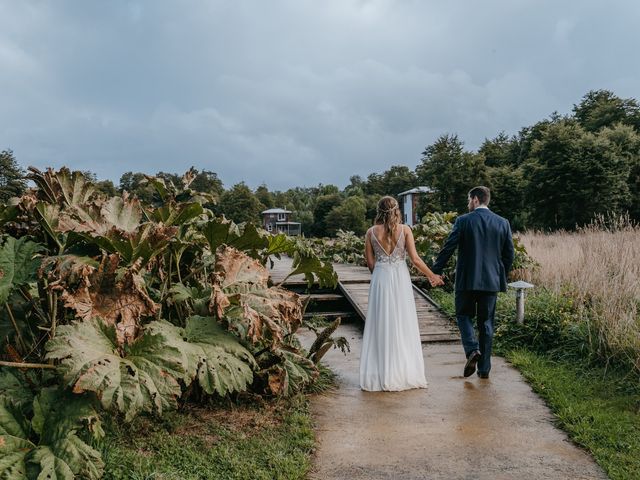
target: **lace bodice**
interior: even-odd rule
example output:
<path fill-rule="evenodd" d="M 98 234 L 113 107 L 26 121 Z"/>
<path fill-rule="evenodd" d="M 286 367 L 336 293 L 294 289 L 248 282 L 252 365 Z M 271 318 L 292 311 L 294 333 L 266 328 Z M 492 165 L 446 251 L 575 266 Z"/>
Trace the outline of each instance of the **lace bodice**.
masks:
<path fill-rule="evenodd" d="M 373 227 L 368 230 L 367 235 L 369 235 L 370 239 L 375 255 L 376 263 L 392 263 L 405 262 L 406 257 L 405 238 L 405 232 L 403 227 L 401 225 L 401 231 L 396 244 L 394 248 L 391 252 L 387 253 L 382 246 L 375 235 Z"/>

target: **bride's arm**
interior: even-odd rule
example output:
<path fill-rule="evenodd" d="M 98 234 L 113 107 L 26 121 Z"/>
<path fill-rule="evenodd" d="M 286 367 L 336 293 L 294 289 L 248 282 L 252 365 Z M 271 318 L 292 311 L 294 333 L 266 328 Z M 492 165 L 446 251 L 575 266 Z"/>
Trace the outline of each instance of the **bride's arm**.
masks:
<path fill-rule="evenodd" d="M 370 229 L 365 233 L 365 259 L 370 272 L 374 272 L 373 271 L 375 264 L 375 256 L 371 242 L 370 235 L 372 234 Z"/>
<path fill-rule="evenodd" d="M 408 255 L 411 261 L 418 270 L 420 270 L 427 278 L 433 287 L 437 286 L 445 284 L 441 276 L 434 274 L 419 256 L 416 250 L 415 243 L 411 228 L 409 226 L 403 225 L 405 232 L 405 244 Z"/>

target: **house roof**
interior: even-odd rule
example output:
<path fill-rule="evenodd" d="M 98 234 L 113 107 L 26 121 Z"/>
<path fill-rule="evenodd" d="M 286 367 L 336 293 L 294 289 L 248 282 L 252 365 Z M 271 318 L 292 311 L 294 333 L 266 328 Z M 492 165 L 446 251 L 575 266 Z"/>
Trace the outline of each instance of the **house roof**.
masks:
<path fill-rule="evenodd" d="M 272 208 L 261 212 L 261 214 L 268 214 L 287 213 L 291 213 L 293 212 L 284 209 L 278 208 Z"/>
<path fill-rule="evenodd" d="M 434 191 L 435 190 L 431 188 L 426 186 L 419 186 L 398 194 L 398 196 L 402 196 L 410 194 L 419 193 L 430 193 Z"/>

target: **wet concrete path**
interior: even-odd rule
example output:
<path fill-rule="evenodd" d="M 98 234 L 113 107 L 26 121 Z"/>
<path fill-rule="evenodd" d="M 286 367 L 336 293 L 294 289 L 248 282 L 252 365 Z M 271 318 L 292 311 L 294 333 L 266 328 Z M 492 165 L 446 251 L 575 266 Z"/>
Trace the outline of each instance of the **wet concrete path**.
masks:
<path fill-rule="evenodd" d="M 464 360 L 459 344 L 422 344 L 429 388 L 402 392 L 364 392 L 359 389 L 358 374 L 362 330 L 357 325 L 343 325 L 337 333 L 348 338 L 352 352 L 346 356 L 335 349 L 326 354 L 324 361 L 339 375 L 340 386 L 336 391 L 312 397 L 312 408 L 318 441 L 314 471 L 309 478 L 321 480 L 336 479 L 546 479 L 603 479 L 608 478 L 588 455 L 570 442 L 565 434 L 553 425 L 553 416 L 542 400 L 535 395 L 516 370 L 500 358 L 494 358 L 491 379 L 481 380 L 475 375 L 466 379 L 461 376 Z"/>

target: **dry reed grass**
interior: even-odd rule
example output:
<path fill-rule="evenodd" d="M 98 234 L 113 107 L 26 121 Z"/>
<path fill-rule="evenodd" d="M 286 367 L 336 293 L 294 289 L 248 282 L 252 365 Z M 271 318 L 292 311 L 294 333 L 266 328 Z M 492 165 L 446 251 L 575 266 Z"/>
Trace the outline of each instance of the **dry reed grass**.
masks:
<path fill-rule="evenodd" d="M 531 232 L 522 235 L 521 239 L 528 252 L 540 267 L 528 273 L 529 279 L 534 283 L 552 290 L 559 294 L 572 296 L 591 335 L 591 343 L 598 353 L 608 358 L 614 357 L 632 364 L 640 373 L 640 227 L 633 225 L 625 218 L 612 222 L 597 222 L 577 232 L 558 232 L 550 234 Z"/>

